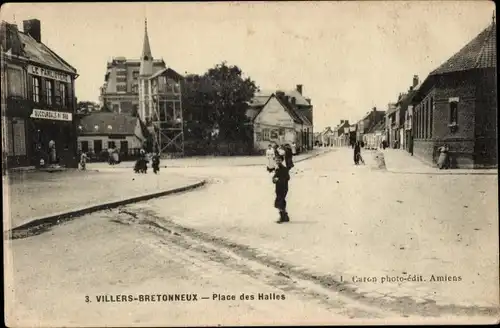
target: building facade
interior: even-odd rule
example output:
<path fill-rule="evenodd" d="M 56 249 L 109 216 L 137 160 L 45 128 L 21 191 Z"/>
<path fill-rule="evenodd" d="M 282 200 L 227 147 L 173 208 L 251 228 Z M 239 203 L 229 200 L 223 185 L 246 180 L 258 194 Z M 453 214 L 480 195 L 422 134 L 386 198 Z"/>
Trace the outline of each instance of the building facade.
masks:
<path fill-rule="evenodd" d="M 76 69 L 41 42 L 41 24 L 38 19 L 23 21 L 23 32 L 19 31 L 16 25 L 2 22 L 0 35 L 2 40 L 2 125 L 3 153 L 4 161 L 8 167 L 25 166 L 37 166 L 43 158 L 44 163 L 55 164 L 70 167 L 77 167 L 76 116 L 75 80 L 78 76 Z"/>
<path fill-rule="evenodd" d="M 356 141 L 363 141 L 363 136 L 369 131 L 377 124 L 385 119 L 386 112 L 377 110 L 374 106 L 371 111 L 366 114 L 357 124 L 356 133 Z"/>
<path fill-rule="evenodd" d="M 253 120 L 254 148 L 255 152 L 261 152 L 268 148 L 269 143 L 286 144 L 290 144 L 295 142 L 299 151 L 307 150 L 307 144 L 303 143 L 306 139 L 304 137 L 305 131 L 312 129 L 312 127 L 305 117 L 295 110 L 293 97 L 290 101 L 284 92 L 271 95 L 265 105 L 257 114 Z"/>
<path fill-rule="evenodd" d="M 143 132 L 143 128 L 139 119 L 128 114 L 120 113 L 98 112 L 94 112 L 82 117 L 77 128 L 79 129 L 78 139 L 78 151 L 87 153 L 92 158 L 105 159 L 108 153 L 108 149 L 118 149 L 121 158 L 131 155 L 137 154 L 142 147 L 145 139 Z"/>
<path fill-rule="evenodd" d="M 266 92 L 266 91 L 256 94 L 249 104 L 249 108 L 247 112 L 247 115 L 252 121 L 262 109 L 266 103 L 273 94 L 278 95 L 278 93 L 283 93 L 288 102 L 292 103 L 294 110 L 301 118 L 303 122 L 299 136 L 300 140 L 298 141 L 302 146 L 302 151 L 306 151 L 312 149 L 314 145 L 313 107 L 310 98 L 305 98 L 303 94 L 303 85 L 297 85 L 296 89 L 287 91 Z"/>
<path fill-rule="evenodd" d="M 143 97 L 148 90 L 145 89 L 145 80 L 153 74 L 166 68 L 165 62 L 161 59 L 153 59 L 151 52 L 147 30 L 147 24 L 146 22 L 143 48 L 143 52 L 140 59 L 127 59 L 124 57 L 116 57 L 107 63 L 107 68 L 105 76 L 105 81 L 100 90 L 100 99 L 101 105 L 106 107 L 113 112 L 124 113 L 145 112 L 141 109 L 140 90 L 143 89 Z M 144 105 L 144 98 L 142 102 Z"/>
<path fill-rule="evenodd" d="M 421 85 L 414 101 L 415 105 L 412 122 L 412 128 L 414 139 L 413 151 L 415 156 L 431 164 L 436 163 L 439 154 L 438 148 L 447 144 L 449 148 L 450 164 L 452 168 L 472 168 L 497 167 L 497 125 L 496 34 L 496 23 L 494 22 L 447 61 L 431 73 Z"/>

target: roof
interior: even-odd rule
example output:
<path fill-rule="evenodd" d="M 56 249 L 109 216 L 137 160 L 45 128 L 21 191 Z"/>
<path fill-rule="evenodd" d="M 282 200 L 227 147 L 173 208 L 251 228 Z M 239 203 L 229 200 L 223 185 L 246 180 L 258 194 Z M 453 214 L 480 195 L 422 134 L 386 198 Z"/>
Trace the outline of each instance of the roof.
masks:
<path fill-rule="evenodd" d="M 369 129 L 366 133 L 374 133 L 378 131 L 382 131 L 385 130 L 385 123 L 382 119 L 382 121 L 380 121 Z"/>
<path fill-rule="evenodd" d="M 49 66 L 53 68 L 74 74 L 76 74 L 76 69 L 69 64 L 60 57 L 48 47 L 42 43 L 38 42 L 29 35 L 19 31 L 18 33 L 21 43 L 25 45 L 24 50 L 25 56 L 30 60 L 37 63 Z"/>
<path fill-rule="evenodd" d="M 157 72 L 150 77 L 150 79 L 151 79 L 164 74 L 175 79 L 181 79 L 184 77 L 178 73 L 174 70 L 168 67 L 163 69 L 162 69 Z"/>
<path fill-rule="evenodd" d="M 443 64 L 429 74 L 432 75 L 437 75 L 454 72 L 463 71 L 474 69 L 487 68 L 496 68 L 496 23 L 494 22 L 491 24 L 466 45 Z"/>
<path fill-rule="evenodd" d="M 104 112 L 92 112 L 92 113 L 83 117 L 80 122 L 81 130 L 81 134 L 86 135 L 106 134 L 123 135 L 134 135 L 137 124 L 138 118 L 134 117 L 129 114 L 125 114 Z M 112 129 L 108 129 L 110 125 Z"/>
<path fill-rule="evenodd" d="M 142 59 L 146 58 L 144 57 L 151 58 L 152 58 L 152 55 L 149 40 L 147 29 L 147 19 L 145 22 L 145 29 L 144 40 L 142 54 L 141 60 Z"/>
<path fill-rule="evenodd" d="M 266 102 L 263 107 L 258 109 L 250 107 L 247 111 L 246 114 L 252 121 L 257 117 L 271 99 L 274 98 L 280 103 L 287 113 L 288 113 L 295 123 L 302 124 L 308 124 L 302 120 L 301 117 L 300 113 L 299 113 L 293 108 L 292 104 L 288 103 L 285 99 L 281 99 L 274 94 L 273 94 L 268 97 Z"/>
<path fill-rule="evenodd" d="M 252 106 L 263 106 L 267 101 L 271 95 L 276 93 L 276 91 L 271 91 L 265 90 L 267 91 L 261 91 L 255 94 L 255 95 L 250 104 Z M 296 90 L 294 89 L 295 90 L 286 91 L 282 91 L 286 94 L 284 95 L 291 97 L 295 97 L 297 106 L 310 106 L 310 105 L 306 98 Z"/>

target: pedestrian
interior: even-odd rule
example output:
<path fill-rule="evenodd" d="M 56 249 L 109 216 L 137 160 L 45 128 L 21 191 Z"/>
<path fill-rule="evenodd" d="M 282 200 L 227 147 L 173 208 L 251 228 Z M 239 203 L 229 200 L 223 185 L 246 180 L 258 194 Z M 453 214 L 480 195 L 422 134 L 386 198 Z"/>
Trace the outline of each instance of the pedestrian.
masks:
<path fill-rule="evenodd" d="M 289 171 L 294 167 L 293 159 L 293 155 L 291 147 L 288 143 L 284 147 L 285 153 L 284 157 L 286 166 Z"/>
<path fill-rule="evenodd" d="M 444 144 L 446 145 L 441 146 L 438 150 L 439 151 L 438 166 L 439 169 L 448 169 L 449 167 L 449 159 L 448 155 L 449 149 L 448 145 Z"/>
<path fill-rule="evenodd" d="M 272 180 L 275 185 L 275 192 L 276 196 L 274 204 L 274 207 L 279 210 L 280 217 L 277 223 L 289 222 L 290 219 L 286 210 L 286 198 L 288 191 L 288 182 L 290 178 L 289 172 L 287 168 L 283 164 L 283 156 L 277 156 L 275 162 L 276 160 L 276 167 L 274 175 Z"/>
<path fill-rule="evenodd" d="M 267 170 L 269 173 L 274 171 L 275 169 L 275 150 L 271 144 L 269 144 L 267 149 L 266 152 L 267 166 Z"/>
<path fill-rule="evenodd" d="M 153 171 L 156 175 L 160 170 L 160 157 L 159 153 L 153 153 L 152 158 L 152 165 Z"/>
<path fill-rule="evenodd" d="M 297 154 L 297 146 L 295 142 L 296 141 L 292 142 L 291 147 L 293 156 L 296 156 Z"/>
<path fill-rule="evenodd" d="M 360 161 L 364 164 L 365 164 L 363 159 L 361 155 L 361 142 L 359 141 L 357 141 L 354 146 L 354 161 L 355 165 L 359 165 Z"/>
<path fill-rule="evenodd" d="M 80 159 L 80 164 L 81 170 L 86 170 L 86 163 L 88 159 L 88 157 L 86 153 L 87 152 L 82 152 Z"/>

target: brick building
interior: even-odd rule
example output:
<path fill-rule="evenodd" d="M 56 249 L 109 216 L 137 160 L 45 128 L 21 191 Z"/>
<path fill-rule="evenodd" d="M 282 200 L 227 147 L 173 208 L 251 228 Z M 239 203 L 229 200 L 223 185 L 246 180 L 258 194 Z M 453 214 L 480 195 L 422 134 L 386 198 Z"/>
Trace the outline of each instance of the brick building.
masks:
<path fill-rule="evenodd" d="M 366 114 L 361 120 L 357 122 L 356 135 L 356 141 L 363 141 L 364 134 L 371 130 L 371 129 L 381 121 L 385 120 L 386 111 L 378 111 L 375 107 L 370 111 Z"/>
<path fill-rule="evenodd" d="M 414 155 L 429 163 L 435 163 L 438 156 L 438 148 L 446 143 L 449 147 L 452 167 L 465 168 L 497 167 L 497 135 L 496 126 L 497 122 L 496 51 L 496 23 L 494 22 L 484 30 L 447 61 L 431 73 L 422 84 L 413 100 L 415 106 L 412 120 L 413 148 Z"/>
<path fill-rule="evenodd" d="M 2 90 L 2 144 L 3 162 L 9 167 L 29 166 L 38 165 L 43 158 L 46 163 L 59 164 L 63 166 L 72 167 L 77 167 L 76 122 L 75 117 L 76 111 L 75 80 L 78 76 L 76 69 L 69 64 L 41 41 L 41 22 L 36 19 L 23 21 L 23 31 L 19 31 L 17 25 L 2 22 L 0 29 L 2 64 L 1 70 Z M 55 152 L 50 150 L 49 144 L 54 146 Z"/>

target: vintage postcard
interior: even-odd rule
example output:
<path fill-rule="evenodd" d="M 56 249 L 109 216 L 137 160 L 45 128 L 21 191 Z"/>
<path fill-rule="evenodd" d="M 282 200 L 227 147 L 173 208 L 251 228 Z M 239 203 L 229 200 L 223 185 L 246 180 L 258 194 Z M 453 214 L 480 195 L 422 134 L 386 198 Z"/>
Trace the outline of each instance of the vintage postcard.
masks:
<path fill-rule="evenodd" d="M 499 259 L 496 18 L 494 1 L 317 1 L 241 2 L 69 3 L 5 3 L 1 8 L 1 89 L 5 319 L 8 327 L 101 327 L 309 325 L 479 324 L 500 322 Z"/>

